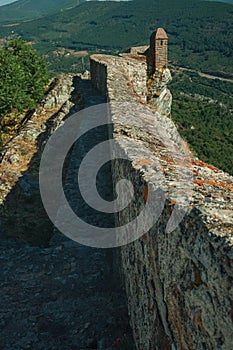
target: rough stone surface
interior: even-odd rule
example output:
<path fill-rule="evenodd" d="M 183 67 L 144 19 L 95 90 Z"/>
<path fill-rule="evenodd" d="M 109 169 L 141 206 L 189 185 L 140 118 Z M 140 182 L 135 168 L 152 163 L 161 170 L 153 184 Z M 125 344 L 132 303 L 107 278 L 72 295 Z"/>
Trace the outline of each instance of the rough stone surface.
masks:
<path fill-rule="evenodd" d="M 52 108 L 63 105 L 63 104 L 67 102 L 70 98 L 71 93 L 74 88 L 73 87 L 72 75 L 61 75 L 55 78 L 52 82 L 49 88 L 47 95 L 44 100 L 43 103 L 44 108 Z"/>
<path fill-rule="evenodd" d="M 172 79 L 170 71 L 168 68 L 162 68 L 157 70 L 151 78 L 147 80 L 148 92 L 148 102 L 152 104 L 161 115 L 169 116 L 171 114 L 172 100 L 172 95 L 170 91 L 167 87 L 167 86 Z"/>
<path fill-rule="evenodd" d="M 93 55 L 91 58 L 91 75 L 93 84 L 110 101 L 125 102 L 130 102 L 150 103 L 160 114 L 168 116 L 171 113 L 172 97 L 171 93 L 167 86 L 171 79 L 171 74 L 169 69 L 162 68 L 156 71 L 156 73 L 148 80 L 147 71 L 146 57 L 138 55 L 125 54 L 120 57 L 116 57 L 105 55 Z"/>
<path fill-rule="evenodd" d="M 0 183 L 0 209 L 1 219 L 6 235 L 17 237 L 24 241 L 40 245 L 51 237 L 51 231 L 52 225 L 46 214 L 40 197 L 39 186 L 39 167 L 43 146 L 50 136 L 62 123 L 67 114 L 74 104 L 70 99 L 73 89 L 73 77 L 70 75 L 57 77 L 52 83 L 45 99 L 42 103 L 36 110 L 28 121 L 21 129 L 17 135 L 6 145 L 2 151 L 0 167 L 1 178 Z M 57 103 L 53 104 L 55 93 L 56 91 Z M 47 103 L 51 107 L 45 107 Z M 32 236 L 32 229 L 34 233 Z"/>
<path fill-rule="evenodd" d="M 232 348 L 233 331 L 232 304 L 233 290 L 232 285 L 233 229 L 233 178 L 220 170 L 189 155 L 178 160 L 175 164 L 167 148 L 155 137 L 150 137 L 157 132 L 156 125 L 159 120 L 172 131 L 175 126 L 159 113 L 150 111 L 145 107 L 143 115 L 134 110 L 138 118 L 137 128 L 135 126 L 134 111 L 122 108 L 122 103 L 120 108 L 112 107 L 113 134 L 123 153 L 127 154 L 130 162 L 126 163 L 120 159 L 113 164 L 114 184 L 124 177 L 133 183 L 137 197 L 126 210 L 118 214 L 117 220 L 119 225 L 130 221 L 139 214 L 147 199 L 146 189 L 150 183 L 155 190 L 160 183 L 156 170 L 159 163 L 163 170 L 166 186 L 162 187 L 166 194 L 166 201 L 162 214 L 156 224 L 138 240 L 121 248 L 120 255 L 122 273 L 124 277 L 128 298 L 129 313 L 137 350 L 173 349 L 202 350 L 228 350 Z M 116 57 L 102 56 L 91 56 L 96 65 L 104 65 L 107 72 L 105 92 L 110 102 L 140 101 L 139 93 L 134 94 L 125 77 L 125 68 L 114 70 L 117 61 Z M 187 169 L 193 173 L 193 190 L 190 194 L 190 202 L 184 218 L 178 227 L 169 234 L 165 229 L 176 203 L 176 193 L 179 189 L 176 165 L 185 174 Z M 103 78 L 94 70 L 94 84 Z M 140 77 L 140 69 L 144 69 L 139 62 L 137 72 Z M 175 136 L 173 140 L 179 146 Z"/>
<path fill-rule="evenodd" d="M 113 135 L 123 153 L 127 154 L 129 163 L 118 159 L 113 164 L 113 185 L 123 178 L 129 179 L 134 184 L 135 198 L 128 207 L 117 215 L 116 220 L 119 225 L 130 221 L 139 214 L 148 199 L 148 188 L 155 192 L 159 186 L 165 195 L 166 199 L 162 214 L 150 230 L 146 230 L 140 239 L 113 252 L 83 247 L 65 238 L 44 223 L 46 213 L 38 212 L 36 194 L 38 197 L 38 158 L 31 159 L 38 148 L 62 122 L 68 111 L 70 102 L 65 102 L 65 109 L 56 106 L 55 113 L 41 119 L 39 112 L 30 120 L 23 130 L 4 151 L 1 166 L 2 215 L 0 248 L 1 256 L 1 323 L 0 347 L 7 350 L 16 349 L 113 349 L 116 337 L 130 336 L 126 313 L 126 306 L 121 288 L 115 289 L 118 276 L 114 265 L 118 263 L 126 288 L 130 321 L 137 350 L 230 350 L 232 346 L 233 329 L 232 293 L 233 225 L 233 178 L 220 170 L 188 155 L 174 159 L 160 139 L 157 124 L 161 124 L 171 135 L 170 141 L 175 143 L 177 153 L 183 142 L 176 136 L 174 123 L 147 105 L 146 64 L 144 57 L 117 57 L 94 55 L 91 59 L 91 73 L 93 85 L 99 88 L 104 98 L 86 81 L 77 80 L 76 85 L 74 110 L 105 101 L 120 103 L 112 108 Z M 64 184 L 66 194 L 74 208 L 86 219 L 94 223 L 112 224 L 105 216 L 93 215 L 74 193 L 75 168 L 80 161 L 79 147 L 74 146 L 67 169 Z M 175 209 L 177 193 L 182 193 L 178 176 L 181 172 L 185 176 L 188 168 L 193 174 L 192 191 L 183 194 L 189 198 L 188 209 L 182 221 L 176 229 L 169 233 L 166 229 L 167 223 Z M 25 246 L 8 238 L 10 231 L 20 232 L 26 229 L 32 232 L 47 231 L 55 233 L 48 246 L 42 248 Z M 104 193 L 104 183 L 108 184 L 107 198 L 111 197 L 111 181 L 108 168 L 100 179 L 100 193 Z M 95 139 L 101 142 L 106 135 L 106 131 L 94 134 L 81 145 L 84 152 Z M 33 222 L 36 213 L 41 226 L 36 231 Z M 32 226 L 22 227 L 22 220 L 27 217 Z M 32 141 L 44 132 L 43 137 L 37 145 Z M 129 108 L 123 102 L 135 102 L 135 108 Z M 24 210 L 27 216 L 20 217 Z M 49 123 L 49 129 L 42 120 Z M 135 232 L 128 232 L 129 238 Z M 63 90 L 61 100 L 65 99 Z M 48 104 L 53 107 L 54 100 Z"/>
<path fill-rule="evenodd" d="M 93 55 L 91 58 L 91 77 L 93 85 L 98 89 L 111 101 L 138 101 L 138 98 L 144 104 L 147 100 L 147 87 L 146 83 L 147 79 L 147 69 L 145 57 L 136 56 L 136 58 L 132 56 L 122 57 L 115 57 L 107 55 Z M 124 94 L 126 90 L 128 94 Z"/>
<path fill-rule="evenodd" d="M 157 30 L 152 33 L 150 40 L 150 46 L 147 52 L 147 60 L 148 76 L 153 76 L 153 74 L 157 71 L 155 70 L 161 69 L 168 66 L 168 61 L 167 55 L 168 49 L 168 38 L 166 33 L 164 29 L 162 28 L 158 28 Z"/>
<path fill-rule="evenodd" d="M 82 80 L 78 77 L 70 76 L 63 81 L 58 79 L 57 84 L 62 87 L 62 97 L 58 98 L 63 105 L 57 104 L 53 109 L 43 106 L 33 116 L 5 150 L 1 165 L 1 191 L 0 254 L 0 325 L 1 329 L 0 340 L 0 349 L 9 350 L 17 349 L 54 350 L 74 350 L 97 349 L 107 350 L 119 348 L 118 338 L 133 345 L 128 319 L 127 304 L 116 266 L 115 251 L 86 247 L 70 240 L 58 232 L 49 221 L 40 199 L 38 176 L 38 167 L 44 143 L 55 129 L 60 126 L 69 115 L 85 107 L 106 101 L 91 85 L 90 81 Z M 81 208 L 81 216 L 92 224 L 99 222 L 104 223 L 106 218 L 95 215 L 85 207 L 77 196 L 74 179 L 77 175 L 77 165 L 82 157 L 82 153 L 91 146 L 96 137 L 100 141 L 104 135 L 102 131 L 85 140 L 82 145 L 74 145 L 66 172 L 64 187 L 68 199 L 74 210 Z M 100 179 L 102 192 L 106 197 L 111 191 L 111 173 L 105 171 Z M 49 107 L 53 106 L 54 89 L 59 96 L 59 88 L 55 85 L 46 100 Z M 28 242 L 36 246 L 28 246 Z"/>
<path fill-rule="evenodd" d="M 0 348 L 8 350 L 19 349 L 34 349 L 39 350 L 50 349 L 56 350 L 115 349 L 112 345 L 117 338 L 124 338 L 130 331 L 127 327 L 127 311 L 120 287 L 117 284 L 111 268 L 111 253 L 103 250 L 93 249 L 82 246 L 60 235 L 53 238 L 49 248 L 43 248 L 24 246 L 12 240 L 1 235 L 0 248 L 0 281 L 1 285 L 0 294 L 0 325 L 1 329 L 0 340 Z"/>

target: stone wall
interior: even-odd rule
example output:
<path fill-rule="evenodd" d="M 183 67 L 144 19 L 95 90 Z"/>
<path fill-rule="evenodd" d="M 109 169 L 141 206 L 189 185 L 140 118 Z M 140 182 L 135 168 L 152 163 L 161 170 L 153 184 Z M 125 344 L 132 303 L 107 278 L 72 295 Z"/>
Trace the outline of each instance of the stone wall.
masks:
<path fill-rule="evenodd" d="M 93 85 L 103 93 L 107 95 L 108 99 L 112 101 L 138 101 L 139 98 L 141 102 L 146 102 L 147 98 L 147 88 L 146 84 L 147 78 L 147 72 L 146 59 L 143 57 L 132 57 L 134 56 L 121 57 L 105 55 L 93 55 L 90 60 L 91 72 L 91 77 Z M 111 66 L 111 70 L 107 68 Z"/>
<path fill-rule="evenodd" d="M 164 66 L 167 67 L 168 61 L 167 63 L 167 58 L 168 44 L 167 40 L 156 40 L 155 45 L 155 53 L 156 51 L 155 59 L 155 63 L 156 69 L 158 69 L 164 67 Z"/>
<path fill-rule="evenodd" d="M 148 79 L 147 74 L 147 66 L 146 57 L 144 56 L 128 54 L 122 54 L 122 57 L 117 57 L 105 55 L 93 55 L 90 61 L 92 82 L 95 87 L 110 101 L 132 101 L 139 102 L 144 104 L 148 102 L 158 110 L 163 115 L 169 115 L 171 111 L 172 97 L 167 85 L 171 79 L 170 69 L 164 69 L 158 70 L 151 79 Z"/>
<path fill-rule="evenodd" d="M 146 53 L 147 57 L 148 75 L 149 76 L 153 76 L 157 69 L 160 69 L 164 67 L 167 67 L 168 63 L 167 54 L 168 56 L 168 42 L 167 38 L 163 38 L 159 39 L 157 36 L 157 31 L 156 31 L 152 33 L 150 40 L 150 46 Z"/>
<path fill-rule="evenodd" d="M 105 64 L 99 64 L 98 61 L 92 60 L 90 60 L 90 69 L 92 80 L 93 85 L 105 96 L 107 95 L 107 65 Z"/>
<path fill-rule="evenodd" d="M 123 153 L 127 154 L 130 161 L 126 163 L 120 159 L 115 162 L 113 170 L 115 185 L 122 177 L 132 181 L 138 199 L 132 202 L 127 210 L 120 212 L 116 219 L 119 225 L 129 222 L 138 215 L 148 198 L 147 188 L 151 188 L 154 193 L 159 183 L 156 170 L 159 164 L 165 178 L 165 187 L 162 187 L 166 197 L 162 213 L 157 221 L 141 238 L 130 244 L 121 247 L 119 253 L 121 270 L 124 278 L 128 299 L 128 307 L 137 350 L 173 349 L 182 350 L 211 350 L 216 349 L 227 350 L 231 349 L 233 332 L 232 323 L 233 319 L 232 298 L 232 265 L 233 251 L 232 247 L 233 201 L 233 178 L 220 170 L 188 155 L 179 161 L 180 171 L 191 171 L 193 178 L 188 207 L 181 223 L 175 229 L 168 233 L 167 224 L 176 208 L 176 197 L 179 187 L 177 176 L 177 167 L 168 150 L 162 143 L 158 134 L 157 123 L 162 123 L 165 130 L 175 130 L 169 119 L 141 104 L 142 89 L 137 87 L 137 77 L 132 83 L 132 72 L 127 76 L 127 66 L 135 67 L 131 60 L 117 58 L 109 56 L 94 55 L 91 59 L 98 66 L 104 65 L 107 72 L 105 79 L 108 98 L 110 102 L 139 101 L 134 110 L 112 107 L 113 135 Z M 139 86 L 142 87 L 145 65 L 139 62 L 135 71 L 139 79 Z M 96 86 L 103 76 L 97 74 L 100 69 L 95 74 L 93 82 Z M 177 150 L 183 142 L 176 141 Z M 137 116 L 137 126 L 132 114 Z M 145 109 L 140 113 L 141 106 Z M 133 231 L 128 235 L 134 235 Z"/>
<path fill-rule="evenodd" d="M 26 124 L 22 126 L 18 133 L 6 145 L 1 151 L 0 174 L 0 235 L 2 230 L 6 236 L 10 236 L 31 244 L 42 246 L 46 245 L 51 237 L 53 225 L 46 214 L 40 195 L 39 184 L 39 170 L 40 160 L 44 145 L 54 131 L 58 128 L 69 113 L 74 104 L 71 99 L 73 89 L 73 75 L 60 75 L 52 81 L 44 100 L 38 107 Z"/>

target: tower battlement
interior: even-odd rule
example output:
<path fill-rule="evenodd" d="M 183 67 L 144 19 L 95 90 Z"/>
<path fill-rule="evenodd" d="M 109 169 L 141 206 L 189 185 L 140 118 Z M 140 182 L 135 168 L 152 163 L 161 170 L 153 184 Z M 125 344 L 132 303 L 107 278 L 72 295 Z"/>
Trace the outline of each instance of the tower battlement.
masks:
<path fill-rule="evenodd" d="M 167 67 L 168 63 L 168 38 L 167 34 L 163 28 L 158 28 L 157 30 L 152 33 L 150 40 L 150 46 L 148 51 L 147 54 L 148 76 L 152 76 L 156 71 L 162 68 Z"/>

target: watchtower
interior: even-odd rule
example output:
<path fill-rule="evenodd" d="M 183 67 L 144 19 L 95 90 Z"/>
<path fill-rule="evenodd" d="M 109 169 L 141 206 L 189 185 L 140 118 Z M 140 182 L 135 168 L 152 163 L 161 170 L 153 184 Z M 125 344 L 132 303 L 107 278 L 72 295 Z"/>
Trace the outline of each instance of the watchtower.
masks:
<path fill-rule="evenodd" d="M 164 29 L 163 28 L 159 28 L 154 32 L 152 34 L 150 40 L 150 46 L 147 58 L 148 66 L 148 75 L 151 76 L 155 73 L 155 71 L 161 69 L 159 68 L 167 67 L 168 61 L 167 57 L 168 45 L 168 37 Z"/>

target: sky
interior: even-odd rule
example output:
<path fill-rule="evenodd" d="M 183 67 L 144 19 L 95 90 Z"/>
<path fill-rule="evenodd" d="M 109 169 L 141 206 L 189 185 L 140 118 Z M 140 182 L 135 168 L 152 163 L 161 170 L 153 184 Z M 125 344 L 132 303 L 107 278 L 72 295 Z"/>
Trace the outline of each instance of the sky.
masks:
<path fill-rule="evenodd" d="M 18 0 L 0 0 L 0 6 L 11 3 L 16 1 Z M 116 0 L 114 1 L 118 1 L 120 0 Z"/>
<path fill-rule="evenodd" d="M 0 0 L 0 6 L 11 3 L 17 1 L 15 0 Z M 224 0 L 227 2 L 233 2 L 233 0 Z M 223 0 L 217 0 L 220 1 L 225 1 Z"/>
<path fill-rule="evenodd" d="M 0 6 L 10 3 L 17 1 L 15 0 L 0 0 Z"/>

